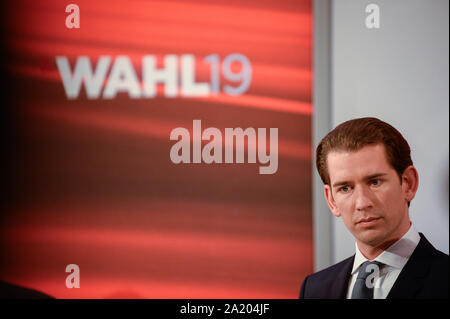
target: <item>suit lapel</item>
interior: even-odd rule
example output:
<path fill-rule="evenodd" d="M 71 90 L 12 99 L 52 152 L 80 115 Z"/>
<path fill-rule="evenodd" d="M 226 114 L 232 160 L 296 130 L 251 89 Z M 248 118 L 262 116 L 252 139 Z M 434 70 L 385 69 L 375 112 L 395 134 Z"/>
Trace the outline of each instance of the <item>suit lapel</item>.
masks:
<path fill-rule="evenodd" d="M 332 299 L 345 299 L 347 294 L 348 286 L 351 273 L 351 270 L 353 266 L 355 255 L 347 259 L 340 271 L 337 275 L 335 280 L 334 280 L 330 290 L 330 294 Z"/>
<path fill-rule="evenodd" d="M 421 232 L 420 234 L 421 238 L 418 245 L 402 270 L 387 297 L 389 299 L 407 299 L 414 298 L 420 290 L 423 285 L 425 278 L 429 272 L 430 268 L 430 260 L 429 256 L 434 252 L 434 248 L 427 240 Z"/>

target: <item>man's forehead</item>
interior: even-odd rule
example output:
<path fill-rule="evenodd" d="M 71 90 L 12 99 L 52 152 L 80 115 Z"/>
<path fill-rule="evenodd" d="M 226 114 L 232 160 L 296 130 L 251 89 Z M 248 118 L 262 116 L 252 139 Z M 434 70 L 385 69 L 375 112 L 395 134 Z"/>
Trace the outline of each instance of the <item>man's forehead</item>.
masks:
<path fill-rule="evenodd" d="M 384 145 L 380 144 L 369 145 L 357 150 L 334 150 L 329 153 L 327 157 L 327 165 L 331 183 L 333 183 L 337 180 L 345 179 L 364 178 L 378 174 L 386 174 L 393 171 L 393 169 L 387 160 L 385 152 Z"/>

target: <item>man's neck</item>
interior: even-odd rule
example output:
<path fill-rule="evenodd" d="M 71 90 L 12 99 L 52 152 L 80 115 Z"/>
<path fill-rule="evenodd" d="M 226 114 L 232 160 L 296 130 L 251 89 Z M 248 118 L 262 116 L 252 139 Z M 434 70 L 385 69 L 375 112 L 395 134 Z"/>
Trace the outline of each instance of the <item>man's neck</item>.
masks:
<path fill-rule="evenodd" d="M 364 244 L 365 243 L 357 242 L 357 244 L 358 248 L 362 255 L 369 260 L 373 260 L 386 250 L 393 244 L 401 238 L 402 237 L 398 238 L 395 238 L 391 240 L 385 241 L 382 245 L 378 246 L 372 246 Z"/>

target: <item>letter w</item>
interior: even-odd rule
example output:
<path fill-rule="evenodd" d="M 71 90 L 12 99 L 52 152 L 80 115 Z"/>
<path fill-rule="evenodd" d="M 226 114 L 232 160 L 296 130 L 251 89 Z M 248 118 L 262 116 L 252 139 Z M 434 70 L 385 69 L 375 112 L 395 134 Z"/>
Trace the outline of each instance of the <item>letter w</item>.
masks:
<path fill-rule="evenodd" d="M 94 74 L 93 74 L 89 57 L 83 56 L 78 57 L 73 74 L 71 72 L 69 63 L 67 57 L 63 56 L 56 56 L 56 63 L 62 79 L 66 95 L 68 99 L 75 99 L 78 97 L 80 90 L 82 81 L 84 81 L 87 95 L 89 99 L 94 99 L 99 97 L 108 69 L 111 60 L 109 56 L 104 56 L 100 57 Z"/>

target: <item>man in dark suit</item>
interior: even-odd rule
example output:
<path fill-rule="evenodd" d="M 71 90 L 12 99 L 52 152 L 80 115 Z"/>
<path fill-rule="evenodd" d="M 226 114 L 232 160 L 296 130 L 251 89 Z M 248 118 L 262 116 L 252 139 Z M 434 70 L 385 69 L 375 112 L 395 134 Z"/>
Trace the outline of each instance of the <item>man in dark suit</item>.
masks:
<path fill-rule="evenodd" d="M 355 238 L 355 255 L 335 265 L 306 277 L 301 285 L 300 298 L 309 299 L 331 299 L 440 298 L 448 298 L 449 283 L 448 256 L 434 248 L 422 234 L 417 232 L 409 217 L 409 206 L 416 193 L 418 186 L 418 173 L 412 162 L 408 143 L 394 127 L 376 118 L 361 118 L 342 123 L 324 137 L 316 149 L 316 165 L 324 185 L 324 194 L 329 207 L 334 216 L 343 218 L 344 223 Z"/>

